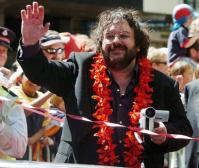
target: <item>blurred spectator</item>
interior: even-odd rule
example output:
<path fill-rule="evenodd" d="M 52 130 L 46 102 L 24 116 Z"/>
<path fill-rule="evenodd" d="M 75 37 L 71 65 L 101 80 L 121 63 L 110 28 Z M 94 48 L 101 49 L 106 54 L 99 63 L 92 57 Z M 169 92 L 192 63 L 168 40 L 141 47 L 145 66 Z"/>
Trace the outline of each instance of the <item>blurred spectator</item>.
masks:
<path fill-rule="evenodd" d="M 7 98 L 13 100 L 11 101 L 4 101 L 0 100 L 0 159 L 7 159 L 22 158 L 26 150 L 27 144 L 27 125 L 25 116 L 23 108 L 15 103 L 16 98 L 16 94 L 15 96 L 9 91 L 6 88 L 2 87 L 0 89 L 0 95 Z M 8 51 L 12 47 L 9 45 L 13 42 L 16 37 L 15 33 L 11 30 L 7 28 L 3 27 L 0 27 L 0 86 L 4 85 L 5 86 L 9 85 L 8 84 L 8 80 L 11 74 L 11 70 L 7 69 L 5 66 L 6 63 L 8 58 Z"/>
<path fill-rule="evenodd" d="M 180 92 L 184 93 L 184 86 L 188 83 L 193 80 L 194 74 L 194 72 L 192 66 L 188 63 L 185 61 L 182 60 L 175 62 L 173 66 L 171 67 L 170 72 L 170 76 L 176 80 L 178 83 L 179 81 L 179 88 Z"/>
<path fill-rule="evenodd" d="M 184 95 L 185 93 L 185 105 L 187 113 L 187 116 L 191 124 L 194 131 L 193 132 L 193 137 L 199 137 L 199 124 L 198 126 L 199 120 L 198 110 L 199 98 L 199 65 L 198 63 L 194 71 L 194 75 L 195 79 L 191 82 L 186 85 L 185 88 Z M 197 141 L 190 141 L 190 142 L 185 148 L 185 168 L 198 168 L 199 166 L 199 159 L 198 155 L 199 147 L 199 142 Z"/>
<path fill-rule="evenodd" d="M 149 53 L 148 51 L 147 59 L 149 59 L 151 61 L 152 65 L 153 68 L 162 72 L 163 73 L 168 74 L 167 58 L 168 51 L 167 48 L 156 48 L 153 47 L 149 48 Z"/>
<path fill-rule="evenodd" d="M 75 41 L 77 45 L 80 49 L 81 51 L 86 52 L 96 52 L 96 46 L 94 41 L 86 35 L 84 34 L 76 34 L 75 36 L 74 34 Z"/>
<path fill-rule="evenodd" d="M 44 120 L 44 117 L 34 113 L 28 112 L 30 111 L 24 111 L 26 112 L 26 116 L 28 129 L 28 142 L 29 148 L 27 148 L 26 153 L 23 158 L 23 159 L 28 160 L 32 160 L 32 157 L 29 151 L 30 149 L 33 150 L 34 148 L 34 144 L 38 141 L 39 141 L 42 136 L 42 132 L 44 132 L 44 128 L 42 128 L 42 124 Z M 31 104 L 36 99 L 42 96 L 43 95 L 40 91 L 39 93 L 40 86 L 37 85 L 33 83 L 29 80 L 27 78 L 24 74 L 22 74 L 21 84 L 18 86 L 12 86 L 10 89 L 12 92 L 18 96 L 18 101 L 22 103 Z M 47 102 L 43 107 L 47 108 L 48 106 Z"/>
<path fill-rule="evenodd" d="M 56 95 L 53 95 L 50 100 L 51 106 L 54 107 L 58 108 L 60 111 L 66 112 L 66 111 L 63 98 Z"/>
<path fill-rule="evenodd" d="M 193 76 L 194 74 L 192 66 L 187 62 L 182 60 L 178 60 L 180 61 L 175 62 L 172 67 L 171 66 L 170 73 L 171 77 L 175 79 L 179 84 L 179 88 L 182 102 L 185 107 L 184 95 L 184 91 L 185 85 L 193 80 Z M 177 167 L 182 168 L 184 168 L 185 162 L 185 148 L 183 148 L 179 150 L 178 151 L 169 153 L 169 164 L 171 168 Z"/>
<path fill-rule="evenodd" d="M 65 57 L 65 44 L 69 42 L 69 38 L 65 36 L 65 37 L 60 35 L 57 31 L 49 30 L 48 30 L 46 34 L 40 39 L 40 45 L 43 52 L 46 57 L 50 60 L 63 60 Z"/>
<path fill-rule="evenodd" d="M 27 122 L 28 126 L 28 143 L 29 147 L 26 152 L 26 154 L 23 159 L 27 160 L 48 161 L 53 161 L 56 153 L 57 152 L 57 148 L 60 141 L 61 129 L 61 127 L 59 126 L 54 125 L 49 118 L 45 118 L 35 113 L 31 113 L 28 111 L 26 111 Z M 28 80 L 26 76 L 23 73 L 21 83 L 19 86 L 12 87 L 10 88 L 14 93 L 18 95 L 18 101 L 30 104 L 31 105 L 37 107 L 41 107 L 45 109 L 47 111 L 42 111 L 48 113 L 50 112 L 50 110 L 51 106 L 56 107 L 58 110 L 65 111 L 64 104 L 63 100 L 49 92 L 43 93 L 39 92 L 40 86 L 37 85 Z"/>
<path fill-rule="evenodd" d="M 16 69 L 12 74 L 9 79 L 7 87 L 9 88 L 13 86 L 16 86 L 17 84 L 17 86 L 21 84 L 22 77 L 23 73 L 23 71 L 21 67 L 18 63 L 19 62 L 15 62 L 13 65 Z"/>
<path fill-rule="evenodd" d="M 62 127 L 58 125 L 60 124 L 54 125 L 51 124 L 51 127 L 47 128 L 49 129 L 46 129 L 44 134 L 46 139 L 49 141 L 53 142 L 54 143 L 49 143 L 50 155 L 50 160 L 53 161 L 57 153 L 59 144 L 61 139 Z M 66 109 L 65 111 L 65 106 L 63 98 L 56 95 L 53 95 L 50 99 L 50 103 L 51 105 L 49 110 L 54 114 L 52 115 L 63 118 L 65 115 Z M 49 122 L 51 121 L 46 121 Z"/>
<path fill-rule="evenodd" d="M 40 88 L 41 87 L 33 83 L 29 80 L 28 79 L 24 74 L 24 72 L 21 76 L 21 84 L 18 86 L 14 86 L 9 89 L 14 92 L 18 97 L 18 100 L 23 103 L 24 101 L 24 103 L 28 103 L 32 101 L 36 98 L 40 97 L 43 94 L 38 91 Z"/>
<path fill-rule="evenodd" d="M 9 78 L 11 74 L 11 70 L 7 69 L 5 66 L 6 63 L 8 58 L 8 50 L 12 48 L 11 47 L 10 44 L 15 40 L 16 36 L 14 32 L 13 31 L 9 29 L 4 27 L 0 27 L 0 77 L 1 83 L 4 83 L 2 84 L 7 85 L 8 81 Z"/>
<path fill-rule="evenodd" d="M 198 15 L 196 14 L 191 6 L 187 4 L 178 4 L 173 10 L 172 16 L 173 18 L 173 29 L 169 37 L 168 42 L 168 60 L 169 64 L 171 64 L 178 59 L 182 57 L 186 57 L 187 51 L 185 47 L 185 45 L 188 41 L 188 29 L 192 22 L 194 16 Z"/>
<path fill-rule="evenodd" d="M 69 38 L 69 40 L 67 44 L 66 46 L 65 44 L 65 59 L 67 59 L 69 57 L 70 53 L 74 51 L 75 52 L 77 52 L 82 51 L 82 47 L 81 44 L 78 46 L 75 39 L 74 35 L 73 35 L 68 32 L 63 32 L 59 34 L 63 37 Z"/>
<path fill-rule="evenodd" d="M 0 100 L 0 159 L 12 160 L 16 158 L 22 158 L 26 150 L 27 144 L 27 125 L 25 116 L 23 108 L 19 105 L 15 103 L 16 97 L 9 91 L 5 88 L 4 87 L 0 87 L 0 95 L 7 98 L 11 100 L 12 101 L 4 101 Z"/>
<path fill-rule="evenodd" d="M 197 65 L 194 71 L 194 79 L 199 79 L 199 65 Z"/>
<path fill-rule="evenodd" d="M 193 137 L 199 137 L 199 115 L 198 111 L 199 97 L 199 79 L 196 79 L 189 83 L 185 86 L 185 100 L 186 106 L 187 116 L 191 124 L 194 131 L 193 132 Z M 197 141 L 192 140 L 185 148 L 185 168 L 198 168 L 199 166 L 199 157 L 198 153 L 199 149 L 199 142 Z"/>
<path fill-rule="evenodd" d="M 194 20 L 191 25 L 190 28 L 189 32 L 188 41 L 185 45 L 185 48 L 187 48 L 187 55 L 190 56 L 186 58 L 185 61 L 188 61 L 195 69 L 196 67 L 199 62 L 199 18 L 195 20 Z"/>
<path fill-rule="evenodd" d="M 57 31 L 49 30 L 40 40 L 40 44 L 43 52 L 46 57 L 50 60 L 58 60 L 60 61 L 64 59 L 65 57 L 65 45 L 69 40 L 69 38 L 61 36 L 60 35 Z M 16 62 L 16 70 L 11 76 L 9 80 L 9 85 L 7 86 L 11 87 L 11 86 L 19 83 L 21 79 L 21 75 L 23 71 L 20 66 Z M 44 92 L 47 90 L 43 88 L 42 87 L 41 91 Z"/>
<path fill-rule="evenodd" d="M 71 34 L 68 32 L 64 32 L 60 33 L 61 36 L 69 38 L 69 42 L 65 45 L 65 58 L 68 58 L 71 52 L 84 52 L 82 51 L 91 52 L 95 52 L 96 50 L 96 46 L 93 40 L 86 35 L 84 34 L 74 34 L 76 35 Z"/>

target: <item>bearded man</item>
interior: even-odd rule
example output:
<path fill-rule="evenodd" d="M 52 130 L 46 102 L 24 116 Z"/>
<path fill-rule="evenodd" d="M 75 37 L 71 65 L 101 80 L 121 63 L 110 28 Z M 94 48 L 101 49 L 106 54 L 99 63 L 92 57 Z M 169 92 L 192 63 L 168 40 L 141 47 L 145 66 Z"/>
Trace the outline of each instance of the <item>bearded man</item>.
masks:
<path fill-rule="evenodd" d="M 49 28 L 50 24 L 43 24 L 44 14 L 44 7 L 39 5 L 36 1 L 31 5 L 27 5 L 25 10 L 21 10 L 22 24 L 22 38 L 18 53 L 18 60 L 29 79 L 35 83 L 44 86 L 52 92 L 62 97 L 68 106 L 68 114 L 84 117 L 102 122 L 113 122 L 132 127 L 139 127 L 140 111 L 144 108 L 151 106 L 155 108 L 170 111 L 169 122 L 161 123 L 153 131 L 157 133 L 174 133 L 192 136 L 192 129 L 189 122 L 186 117 L 184 109 L 180 99 L 178 88 L 173 80 L 160 72 L 152 69 L 150 62 L 147 61 L 146 57 L 149 44 L 149 37 L 141 25 L 138 17 L 135 11 L 131 9 L 127 10 L 120 8 L 105 11 L 100 14 L 98 23 L 93 31 L 98 48 L 97 53 L 72 53 L 67 62 L 54 61 L 50 61 L 45 58 L 42 53 L 38 42 L 41 37 Z M 144 142 L 139 141 L 135 133 L 129 129 L 121 128 L 112 128 L 102 124 L 98 125 L 90 122 L 75 120 L 67 116 L 64 126 L 60 146 L 55 160 L 57 162 L 122 166 L 138 168 L 143 164 L 148 168 L 163 168 L 164 153 L 177 150 L 185 146 L 189 142 L 186 140 L 179 140 L 169 139 L 165 136 L 155 135 L 145 136 Z"/>

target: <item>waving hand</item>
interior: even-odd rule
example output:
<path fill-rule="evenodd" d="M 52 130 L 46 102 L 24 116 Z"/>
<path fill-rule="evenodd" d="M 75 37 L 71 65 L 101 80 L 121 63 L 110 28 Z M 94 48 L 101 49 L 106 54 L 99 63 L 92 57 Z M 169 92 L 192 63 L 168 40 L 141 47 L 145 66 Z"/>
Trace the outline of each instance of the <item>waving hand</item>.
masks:
<path fill-rule="evenodd" d="M 27 4 L 26 9 L 21 10 L 21 17 L 22 21 L 21 28 L 22 37 L 22 41 L 24 44 L 25 45 L 32 45 L 36 44 L 39 40 L 48 30 L 50 25 L 49 23 L 43 24 L 44 18 L 44 7 L 39 5 L 38 2 L 33 2 L 32 5 L 28 5 Z"/>

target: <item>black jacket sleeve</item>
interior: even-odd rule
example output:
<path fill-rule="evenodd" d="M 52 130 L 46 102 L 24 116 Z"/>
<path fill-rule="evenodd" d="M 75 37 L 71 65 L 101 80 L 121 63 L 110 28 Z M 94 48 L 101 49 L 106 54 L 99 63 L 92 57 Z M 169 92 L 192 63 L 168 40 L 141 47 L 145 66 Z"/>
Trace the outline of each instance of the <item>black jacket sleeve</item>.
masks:
<path fill-rule="evenodd" d="M 67 62 L 59 61 L 51 61 L 46 58 L 43 54 L 41 50 L 38 46 L 40 44 L 37 44 L 33 46 L 25 47 L 21 44 L 18 50 L 17 57 L 19 63 L 24 71 L 25 74 L 32 82 L 45 87 L 52 92 L 58 95 L 63 96 L 63 95 L 68 93 L 69 90 L 73 87 L 75 82 L 78 69 L 74 62 L 73 61 L 73 54 L 71 57 Z"/>

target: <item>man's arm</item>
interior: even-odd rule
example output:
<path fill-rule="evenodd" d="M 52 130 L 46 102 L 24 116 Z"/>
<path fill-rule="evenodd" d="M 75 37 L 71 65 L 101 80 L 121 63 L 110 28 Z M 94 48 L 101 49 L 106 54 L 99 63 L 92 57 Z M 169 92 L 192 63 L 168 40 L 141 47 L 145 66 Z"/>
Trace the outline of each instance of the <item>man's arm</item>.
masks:
<path fill-rule="evenodd" d="M 188 136 L 192 136 L 193 132 L 191 125 L 186 115 L 186 113 L 184 107 L 180 98 L 179 89 L 178 90 L 179 86 L 175 84 L 173 88 L 171 83 L 171 86 L 168 90 L 167 94 L 168 99 L 167 100 L 168 106 L 170 110 L 170 118 L 168 123 L 166 123 L 166 125 L 168 133 L 173 134 L 180 134 Z M 168 144 L 167 152 L 169 152 L 177 150 L 185 146 L 189 143 L 189 140 L 178 139 L 178 140 L 173 139 L 169 139 Z"/>
<path fill-rule="evenodd" d="M 75 74 L 76 72 L 75 66 L 73 62 L 62 62 L 50 61 L 44 56 L 39 44 L 39 39 L 45 34 L 49 27 L 49 24 L 43 25 L 44 17 L 44 6 L 39 6 L 37 2 L 33 2 L 33 5 L 27 5 L 25 10 L 21 10 L 22 26 L 21 24 L 22 39 L 19 46 L 17 56 L 18 61 L 22 68 L 25 74 L 32 82 L 44 87 L 53 93 L 58 94 L 56 95 L 62 96 L 68 94 L 74 86 L 76 78 Z"/>
<path fill-rule="evenodd" d="M 155 70 L 154 85 L 154 108 L 159 109 L 168 110 L 170 114 L 169 115 L 169 120 L 168 122 L 164 122 L 165 128 L 166 126 L 166 131 L 161 131 L 161 133 L 176 134 L 180 134 L 190 136 L 192 136 L 192 128 L 188 119 L 187 118 L 183 105 L 180 98 L 179 90 L 179 86 L 177 85 L 176 84 L 174 80 L 163 75 L 156 71 Z M 165 153 L 175 151 L 187 145 L 189 141 L 189 140 L 176 139 L 172 139 L 168 138 L 165 140 L 161 138 L 157 138 L 154 142 L 153 135 L 147 142 L 146 148 L 151 152 L 158 152 Z M 164 80 L 164 83 L 160 82 Z M 160 142 L 162 141 L 163 143 Z"/>

